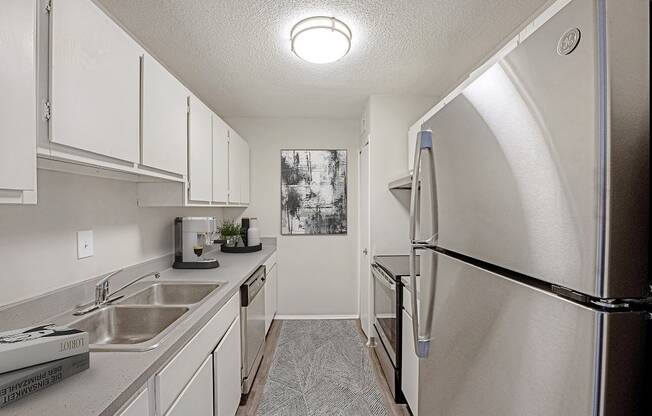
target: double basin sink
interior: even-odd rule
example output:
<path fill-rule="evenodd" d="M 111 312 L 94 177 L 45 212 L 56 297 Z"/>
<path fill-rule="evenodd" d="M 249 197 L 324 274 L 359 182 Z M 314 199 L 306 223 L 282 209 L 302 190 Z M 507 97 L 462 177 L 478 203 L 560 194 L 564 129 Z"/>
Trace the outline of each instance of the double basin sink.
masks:
<path fill-rule="evenodd" d="M 58 324 L 63 324 L 89 333 L 90 349 L 94 351 L 145 351 L 155 348 L 183 317 L 196 308 L 210 295 L 222 287 L 222 283 L 179 282 L 167 281 L 153 281 L 135 284 L 125 296 L 98 309 L 81 316 L 74 316 L 69 313 L 54 321 Z"/>

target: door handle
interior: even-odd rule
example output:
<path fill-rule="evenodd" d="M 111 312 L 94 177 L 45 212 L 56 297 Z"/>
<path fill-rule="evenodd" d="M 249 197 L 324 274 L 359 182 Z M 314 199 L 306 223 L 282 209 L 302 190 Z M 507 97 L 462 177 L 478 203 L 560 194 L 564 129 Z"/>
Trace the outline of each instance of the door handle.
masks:
<path fill-rule="evenodd" d="M 368 255 L 368 249 L 364 248 L 366 249 L 363 249 L 362 253 L 365 255 Z"/>
<path fill-rule="evenodd" d="M 436 192 L 436 183 L 433 148 L 432 131 L 428 130 L 421 130 L 417 136 L 410 205 L 409 232 L 410 244 L 409 263 L 411 292 L 413 335 L 415 352 L 418 357 L 426 358 L 429 354 L 431 339 L 431 331 L 434 309 L 437 263 L 437 256 L 433 255 L 432 270 L 422 270 L 422 276 L 427 276 L 432 280 L 428 287 L 427 302 L 421 302 L 425 307 L 425 319 L 421 319 L 418 303 L 419 290 L 417 290 L 416 271 L 416 249 L 426 249 L 435 245 L 437 241 L 438 231 L 438 210 Z M 431 215 L 431 220 L 433 235 L 424 241 L 416 241 L 416 213 L 420 198 L 419 191 L 420 174 L 426 175 L 427 183 L 431 188 L 424 187 L 423 191 L 430 197 L 430 208 L 426 215 Z M 428 158 L 422 173 L 421 166 L 422 154 L 426 154 Z"/>

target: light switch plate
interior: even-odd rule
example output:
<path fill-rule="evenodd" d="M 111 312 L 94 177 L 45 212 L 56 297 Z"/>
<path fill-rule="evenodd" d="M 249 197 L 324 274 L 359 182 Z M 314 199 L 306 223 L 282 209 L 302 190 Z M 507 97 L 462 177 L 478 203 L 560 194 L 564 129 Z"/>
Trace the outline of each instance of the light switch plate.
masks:
<path fill-rule="evenodd" d="M 77 253 L 78 259 L 86 258 L 93 256 L 94 252 L 93 245 L 93 230 L 86 230 L 84 231 L 77 231 Z"/>

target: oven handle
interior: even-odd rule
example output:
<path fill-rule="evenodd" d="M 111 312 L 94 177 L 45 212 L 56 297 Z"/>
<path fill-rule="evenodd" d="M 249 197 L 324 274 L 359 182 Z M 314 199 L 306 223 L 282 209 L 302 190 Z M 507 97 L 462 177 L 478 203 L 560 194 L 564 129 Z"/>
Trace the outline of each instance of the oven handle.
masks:
<path fill-rule="evenodd" d="M 396 283 L 378 266 L 372 263 L 372 273 L 377 280 L 386 287 L 394 292 L 396 289 Z"/>

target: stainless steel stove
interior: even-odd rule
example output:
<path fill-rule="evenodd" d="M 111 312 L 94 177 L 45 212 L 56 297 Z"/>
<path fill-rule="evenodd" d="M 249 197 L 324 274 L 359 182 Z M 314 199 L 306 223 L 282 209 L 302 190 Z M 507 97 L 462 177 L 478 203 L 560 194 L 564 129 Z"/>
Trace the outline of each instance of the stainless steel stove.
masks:
<path fill-rule="evenodd" d="M 388 385 L 394 397 L 395 402 L 400 403 L 405 402 L 401 389 L 402 341 L 402 326 L 401 311 L 403 307 L 403 284 L 400 277 L 409 276 L 408 255 L 387 255 L 385 256 L 375 256 L 372 266 L 374 301 L 374 318 L 373 322 L 374 334 L 377 340 L 375 350 Z"/>

